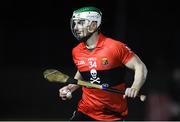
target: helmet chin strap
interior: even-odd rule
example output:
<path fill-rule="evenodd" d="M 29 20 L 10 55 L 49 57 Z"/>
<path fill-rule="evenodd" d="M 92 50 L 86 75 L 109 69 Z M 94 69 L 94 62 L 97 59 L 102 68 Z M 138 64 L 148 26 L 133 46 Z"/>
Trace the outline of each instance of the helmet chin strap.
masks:
<path fill-rule="evenodd" d="M 80 38 L 79 39 L 80 42 L 85 42 L 91 37 L 93 33 L 90 33 L 90 34 L 84 37 Z"/>

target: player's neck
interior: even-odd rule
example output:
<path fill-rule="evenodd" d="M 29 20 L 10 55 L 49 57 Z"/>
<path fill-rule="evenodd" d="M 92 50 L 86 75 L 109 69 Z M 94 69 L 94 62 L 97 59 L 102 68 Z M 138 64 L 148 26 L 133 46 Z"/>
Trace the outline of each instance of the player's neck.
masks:
<path fill-rule="evenodd" d="M 98 37 L 98 32 L 94 33 L 86 42 L 86 47 L 89 49 L 94 49 L 96 47 L 98 39 L 99 35 Z"/>

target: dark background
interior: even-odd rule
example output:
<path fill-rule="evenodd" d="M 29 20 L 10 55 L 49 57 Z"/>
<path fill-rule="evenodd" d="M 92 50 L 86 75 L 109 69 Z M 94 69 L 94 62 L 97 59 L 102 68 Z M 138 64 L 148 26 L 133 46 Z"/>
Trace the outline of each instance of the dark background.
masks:
<path fill-rule="evenodd" d="M 102 31 L 105 35 L 121 41 L 127 44 L 142 60 L 146 65 L 148 69 L 148 77 L 146 83 L 142 89 L 148 96 L 147 101 L 143 103 L 137 100 L 129 99 L 129 113 L 128 120 L 179 120 L 180 110 L 179 103 L 180 67 L 179 63 L 180 59 L 179 54 L 180 50 L 179 45 L 180 34 L 179 21 L 179 5 L 175 1 L 169 0 L 158 1 L 149 0 L 143 1 L 121 0 L 48 0 L 40 1 L 30 0 L 32 1 L 20 0 L 16 1 L 12 0 L 7 0 L 0 3 L 1 10 L 0 29 L 1 68 L 0 72 L 1 76 L 0 83 L 0 120 L 68 120 L 71 116 L 75 108 L 80 97 L 80 89 L 73 94 L 73 99 L 69 101 L 62 101 L 58 96 L 58 90 L 64 85 L 53 83 L 49 83 L 43 78 L 42 73 L 46 68 L 55 68 L 62 71 L 67 74 L 73 76 L 76 70 L 72 60 L 71 53 L 72 48 L 79 43 L 73 36 L 70 29 L 70 20 L 73 10 L 86 6 L 95 6 L 102 10 L 103 16 Z M 156 115 L 152 114 L 153 111 Z"/>

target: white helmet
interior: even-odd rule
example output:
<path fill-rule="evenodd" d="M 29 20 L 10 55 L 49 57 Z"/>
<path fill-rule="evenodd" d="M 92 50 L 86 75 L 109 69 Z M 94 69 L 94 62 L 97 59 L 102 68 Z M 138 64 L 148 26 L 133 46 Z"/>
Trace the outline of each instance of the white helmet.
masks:
<path fill-rule="evenodd" d="M 95 32 L 100 28 L 102 18 L 102 14 L 100 10 L 98 8 L 92 7 L 85 7 L 81 8 L 77 10 L 74 11 L 71 19 L 71 30 L 74 36 L 79 40 L 86 40 Z M 87 26 L 91 26 L 89 25 L 93 22 L 96 22 L 97 24 L 97 29 L 95 31 L 84 37 L 80 37 L 76 32 L 74 28 L 75 24 L 74 20 L 75 22 L 76 20 L 81 21 L 79 20 L 83 20 L 85 21 L 85 25 Z"/>

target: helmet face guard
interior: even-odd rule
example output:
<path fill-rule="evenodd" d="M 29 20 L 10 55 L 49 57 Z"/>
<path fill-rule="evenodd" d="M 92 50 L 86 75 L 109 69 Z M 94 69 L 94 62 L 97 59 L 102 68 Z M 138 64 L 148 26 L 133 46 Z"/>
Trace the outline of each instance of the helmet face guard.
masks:
<path fill-rule="evenodd" d="M 90 22 L 88 20 L 82 19 L 71 19 L 71 30 L 73 34 L 76 38 L 78 40 L 84 40 L 86 36 L 87 37 L 89 35 L 91 34 L 84 31 L 87 30 L 89 28 Z M 81 35 L 78 29 L 76 29 L 77 24 L 80 24 L 81 26 L 81 30 L 82 28 L 81 33 Z"/>
<path fill-rule="evenodd" d="M 80 41 L 84 40 L 85 41 L 95 32 L 100 28 L 102 15 L 100 11 L 98 11 L 100 10 L 94 7 L 83 7 L 85 8 L 81 8 L 73 12 L 73 13 L 70 24 L 71 26 L 71 30 L 73 34 L 76 38 L 76 39 Z M 88 32 L 89 33 L 84 33 L 80 35 L 76 28 L 77 23 L 78 24 L 80 24 L 83 30 L 84 29 L 85 31 L 85 28 Z M 91 24 L 92 22 L 96 22 L 97 24 L 97 29 L 92 32 L 90 31 L 88 31 Z"/>

